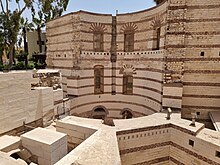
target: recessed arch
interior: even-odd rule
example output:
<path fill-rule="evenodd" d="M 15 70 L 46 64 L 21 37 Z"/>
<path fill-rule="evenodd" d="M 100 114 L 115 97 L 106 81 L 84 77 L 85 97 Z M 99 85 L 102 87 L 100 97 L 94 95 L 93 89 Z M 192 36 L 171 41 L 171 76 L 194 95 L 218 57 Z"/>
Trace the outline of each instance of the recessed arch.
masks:
<path fill-rule="evenodd" d="M 152 43 L 153 43 L 152 48 L 152 50 L 159 50 L 160 48 L 160 43 L 161 29 L 163 22 L 163 17 L 162 17 L 159 15 L 157 15 L 157 17 L 156 15 L 152 21 L 151 25 L 153 28 L 153 35 L 154 39 Z"/>
<path fill-rule="evenodd" d="M 92 23 L 90 27 L 90 29 L 93 34 L 93 48 L 95 52 L 103 52 L 104 50 L 104 33 L 106 30 L 105 25 L 101 23 Z"/>
<path fill-rule="evenodd" d="M 138 27 L 135 23 L 129 22 L 130 23 L 125 23 L 121 28 L 122 33 L 123 32 L 128 31 L 133 31 L 133 32 L 137 31 Z"/>
<path fill-rule="evenodd" d="M 107 30 L 104 24 L 100 23 L 92 23 L 90 27 L 90 29 L 93 33 L 98 32 L 103 33 Z"/>
<path fill-rule="evenodd" d="M 134 66 L 131 64 L 124 64 L 122 68 L 120 69 L 119 74 L 131 75 L 129 74 L 133 75 L 131 74 L 136 74 L 136 70 Z"/>
<path fill-rule="evenodd" d="M 94 94 L 103 94 L 104 92 L 104 66 L 102 65 L 97 65 L 95 66 L 94 67 Z"/>
<path fill-rule="evenodd" d="M 134 117 L 134 114 L 132 110 L 128 108 L 124 108 L 120 113 L 121 116 L 122 114 L 122 118 L 125 119 L 129 119 Z"/>
<path fill-rule="evenodd" d="M 133 52 L 134 50 L 134 36 L 135 32 L 138 28 L 136 24 L 132 23 L 127 23 L 123 25 L 121 29 L 122 32 L 123 30 L 124 36 L 124 52 Z"/>
<path fill-rule="evenodd" d="M 106 107 L 105 107 L 101 105 L 97 106 L 92 109 L 92 118 L 97 119 L 102 119 L 106 118 L 109 113 L 109 112 Z"/>
<path fill-rule="evenodd" d="M 153 19 L 151 23 L 151 27 L 152 26 L 155 31 L 156 29 L 161 27 L 164 21 L 162 16 L 160 15 L 156 15 Z"/>
<path fill-rule="evenodd" d="M 126 64 L 121 68 L 121 69 L 119 73 L 122 74 L 123 74 L 123 84 L 122 93 L 126 95 L 132 95 L 133 93 L 133 74 L 136 74 L 136 69 L 132 66 L 134 65 Z"/>

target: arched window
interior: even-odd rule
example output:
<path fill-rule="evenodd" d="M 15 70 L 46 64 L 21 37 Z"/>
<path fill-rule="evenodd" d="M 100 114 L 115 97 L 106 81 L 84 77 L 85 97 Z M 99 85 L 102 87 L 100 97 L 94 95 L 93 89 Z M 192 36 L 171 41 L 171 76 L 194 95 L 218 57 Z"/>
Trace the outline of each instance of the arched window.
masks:
<path fill-rule="evenodd" d="M 94 69 L 94 93 L 96 94 L 100 94 L 104 93 L 104 67 L 102 66 L 95 66 Z"/>
<path fill-rule="evenodd" d="M 160 27 L 156 27 L 158 28 L 154 29 L 154 33 L 153 38 L 154 36 L 153 46 L 153 50 L 159 50 L 160 48 L 160 42 L 161 28 Z"/>
<path fill-rule="evenodd" d="M 125 75 L 127 74 L 123 75 L 123 94 L 129 95 L 133 94 L 133 75 Z"/>
<path fill-rule="evenodd" d="M 104 51 L 104 47 L 103 44 L 104 46 L 103 42 L 104 38 L 103 40 L 104 36 L 103 38 L 103 33 L 98 31 L 97 31 L 93 33 L 93 43 L 94 51 L 97 52 L 103 52 Z"/>
<path fill-rule="evenodd" d="M 129 22 L 127 23 L 125 23 L 121 28 L 121 30 L 124 34 L 124 52 L 133 52 L 134 50 L 134 38 L 135 32 L 138 28 L 138 27 L 135 23 Z"/>
<path fill-rule="evenodd" d="M 127 30 L 125 31 L 124 32 L 124 51 L 127 52 L 133 52 L 134 50 L 134 30 Z"/>

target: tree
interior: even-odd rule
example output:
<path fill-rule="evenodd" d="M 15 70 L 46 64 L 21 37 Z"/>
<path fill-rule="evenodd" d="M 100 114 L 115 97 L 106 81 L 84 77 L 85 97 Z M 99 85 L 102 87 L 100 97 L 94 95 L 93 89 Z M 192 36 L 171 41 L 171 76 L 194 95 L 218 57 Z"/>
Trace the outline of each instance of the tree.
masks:
<path fill-rule="evenodd" d="M 8 49 L 9 51 L 9 65 L 11 69 L 13 62 L 13 52 L 17 39 L 20 27 L 20 22 L 22 13 L 27 9 L 31 9 L 31 12 L 34 19 L 33 20 L 37 26 L 39 33 L 40 34 L 42 26 L 44 26 L 46 22 L 47 21 L 51 19 L 55 18 L 61 15 L 63 11 L 65 11 L 68 4 L 69 0 L 12 0 L 5 0 L 3 4 L 3 0 L 0 0 L 0 6 L 1 10 L 0 15 L 0 34 L 2 38 L 2 42 L 0 46 L 4 48 L 4 50 Z M 17 4 L 17 8 L 13 11 L 10 10 L 10 4 L 13 3 Z M 39 47 L 42 52 L 42 48 L 41 37 L 39 34 Z M 38 11 L 38 17 L 36 16 L 35 15 L 35 11 Z M 20 4 L 24 4 L 23 5 L 22 9 Z M 23 32 L 26 33 L 25 31 Z"/>
<path fill-rule="evenodd" d="M 21 32 L 20 37 L 18 41 L 18 44 L 20 48 L 21 46 L 22 41 L 24 45 L 24 54 L 26 54 L 25 65 L 26 67 L 28 63 L 28 50 L 27 35 L 27 31 L 33 31 L 34 27 L 33 23 L 29 23 L 28 19 L 21 18 L 20 23 L 20 28 Z"/>
<path fill-rule="evenodd" d="M 36 13 L 36 9 L 32 8 L 32 15 L 33 23 L 36 25 L 37 29 L 38 37 L 39 51 L 41 54 L 42 50 L 41 34 L 41 30 L 44 26 L 45 28 L 46 22 L 47 22 L 58 17 L 62 15 L 63 11 L 66 11 L 67 6 L 69 2 L 69 0 L 39 0 L 37 4 L 37 11 Z"/>
<path fill-rule="evenodd" d="M 13 1 L 9 0 L 5 0 L 5 3 L 3 3 L 3 0 L 0 0 L 1 11 L 0 14 L 0 32 L 3 38 L 4 42 L 4 49 L 8 48 L 9 50 L 9 65 L 11 68 L 13 61 L 13 53 L 14 47 L 17 41 L 17 38 L 20 26 L 20 21 L 22 13 L 24 12 L 26 8 L 30 7 L 32 4 L 32 0 L 23 0 L 24 4 L 25 5 L 21 8 L 20 2 L 22 1 L 20 0 L 16 0 L 15 3 L 17 4 L 17 8 L 13 11 L 12 11 L 9 9 L 10 3 Z"/>
<path fill-rule="evenodd" d="M 163 2 L 165 0 L 154 0 L 154 1 L 157 5 Z"/>
<path fill-rule="evenodd" d="M 5 44 L 3 35 L 1 31 L 0 32 L 0 65 L 4 64 L 3 63 L 3 57 L 5 48 Z"/>

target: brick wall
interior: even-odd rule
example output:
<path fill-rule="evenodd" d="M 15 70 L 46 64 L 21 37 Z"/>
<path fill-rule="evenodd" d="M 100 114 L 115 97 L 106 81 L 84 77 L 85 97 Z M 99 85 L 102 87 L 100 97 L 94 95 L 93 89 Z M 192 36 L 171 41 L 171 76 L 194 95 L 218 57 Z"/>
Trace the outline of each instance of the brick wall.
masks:
<path fill-rule="evenodd" d="M 137 73 L 134 82 L 134 93 L 139 94 L 138 98 L 134 98 L 134 96 L 124 97 L 128 100 L 138 100 L 131 102 L 145 105 L 159 111 L 162 104 L 166 107 L 172 107 L 182 110 L 182 117 L 186 118 L 190 118 L 192 110 L 200 113 L 199 120 L 205 122 L 209 121 L 208 112 L 218 110 L 220 99 L 218 92 L 219 85 L 218 78 L 220 72 L 219 67 L 219 53 L 220 49 L 219 30 L 219 17 L 218 13 L 220 4 L 219 0 L 205 1 L 207 0 L 167 0 L 157 7 L 137 12 L 116 15 L 117 25 L 117 54 L 116 70 L 117 74 L 116 79 L 116 92 L 120 95 L 122 79 L 118 73 L 123 65 L 130 65 L 135 66 Z M 71 13 L 48 23 L 47 27 L 48 47 L 47 59 L 49 67 L 62 69 L 63 77 L 64 94 L 72 95 L 73 97 L 80 96 L 87 96 L 81 100 L 78 97 L 72 104 L 72 108 L 75 108 L 74 104 L 85 103 L 87 99 L 94 98 L 93 105 L 103 104 L 103 97 L 111 101 L 117 97 L 111 98 L 112 80 L 113 73 L 110 55 L 99 54 L 94 54 L 93 35 L 94 30 L 102 30 L 104 38 L 104 53 L 111 53 L 112 23 L 112 16 L 107 14 L 100 14 L 81 11 L 75 13 Z M 102 97 L 94 96 L 93 91 L 94 82 L 93 79 L 93 66 L 102 64 L 105 68 L 105 84 L 104 89 L 107 93 Z M 143 52 L 153 50 L 157 37 L 155 32 L 159 27 L 161 28 L 160 37 L 160 49 L 165 49 L 163 58 L 159 62 L 152 57 L 143 57 L 137 54 Z M 134 51 L 130 54 L 124 53 L 124 33 L 126 29 L 132 29 L 134 32 Z M 179 87 L 182 92 L 178 94 L 178 97 L 174 94 L 164 96 L 164 103 L 161 103 L 162 87 L 168 84 L 171 94 L 175 89 L 177 83 L 181 85 Z M 74 113 L 83 113 L 92 109 L 92 107 L 84 106 L 88 110 L 75 110 Z M 143 109 L 147 109 L 147 107 L 140 109 L 130 104 L 129 106 L 138 110 L 139 113 L 146 114 Z M 150 94 L 154 101 L 148 99 Z M 116 117 L 116 111 L 111 114 Z M 90 54 L 83 54 L 84 51 Z M 113 107 L 112 109 L 122 109 Z M 107 104 L 110 107 L 114 105 Z M 164 77 L 160 76 L 164 73 Z M 117 106 L 122 103 L 121 101 Z"/>

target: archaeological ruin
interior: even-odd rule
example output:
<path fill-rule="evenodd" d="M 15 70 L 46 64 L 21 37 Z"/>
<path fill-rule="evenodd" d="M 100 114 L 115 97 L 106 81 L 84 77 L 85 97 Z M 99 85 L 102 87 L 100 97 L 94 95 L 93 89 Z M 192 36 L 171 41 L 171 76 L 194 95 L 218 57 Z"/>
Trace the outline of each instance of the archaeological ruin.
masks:
<path fill-rule="evenodd" d="M 220 0 L 165 0 L 161 4 L 149 9 L 137 12 L 112 15 L 81 11 L 70 13 L 48 22 L 46 27 L 47 37 L 47 69 L 43 70 L 21 71 L 16 71 L 5 73 L 0 72 L 0 165 L 132 165 L 220 165 Z"/>

